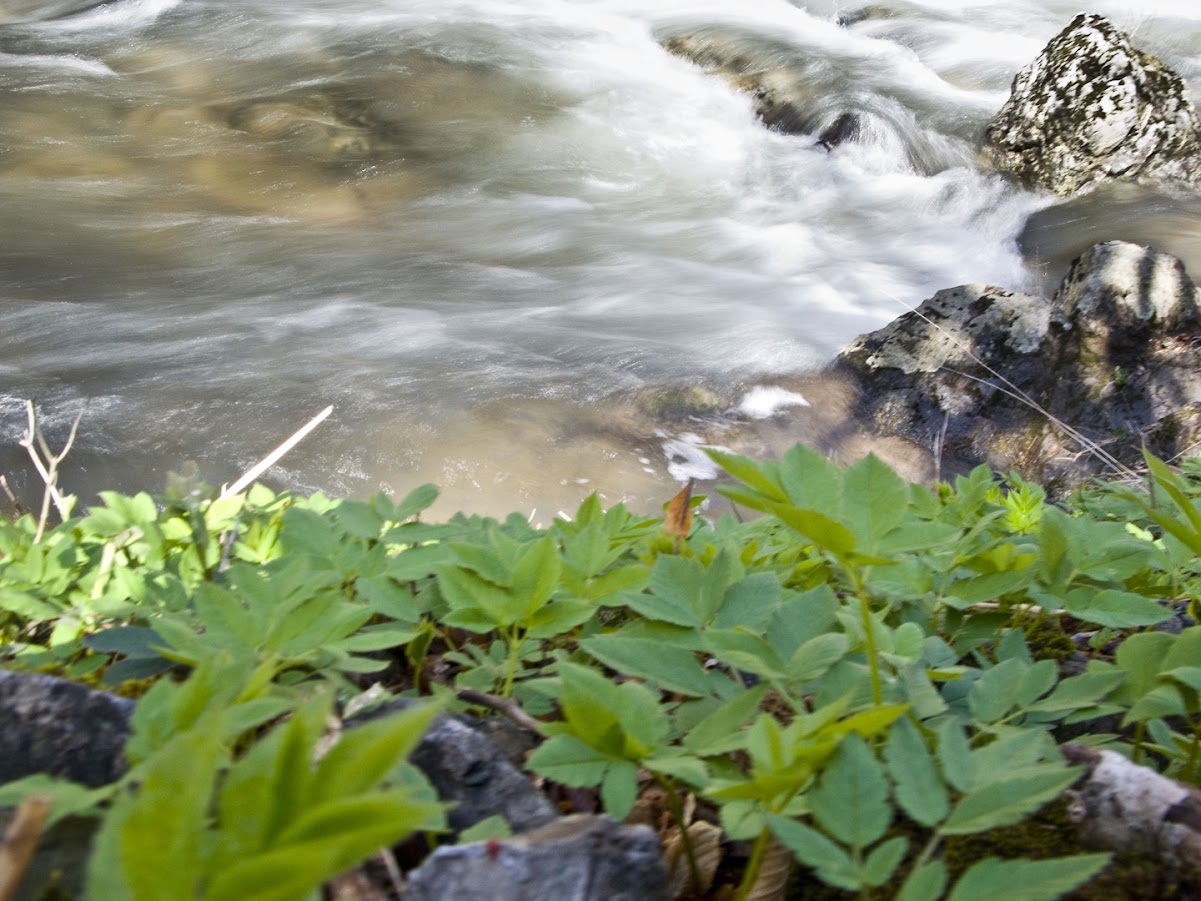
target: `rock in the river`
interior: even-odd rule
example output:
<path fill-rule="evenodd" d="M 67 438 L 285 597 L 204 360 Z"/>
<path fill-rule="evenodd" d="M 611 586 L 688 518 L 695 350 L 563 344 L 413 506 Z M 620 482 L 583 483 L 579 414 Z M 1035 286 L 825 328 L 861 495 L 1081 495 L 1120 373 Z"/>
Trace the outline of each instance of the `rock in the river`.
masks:
<path fill-rule="evenodd" d="M 663 861 L 658 838 L 648 826 L 624 826 L 605 816 L 569 816 L 545 827 L 504 841 L 442 847 L 410 875 L 409 890 L 412 901 L 668 901 L 668 871 Z"/>
<path fill-rule="evenodd" d="M 1050 42 L 1034 62 L 1015 77 L 1010 98 L 987 128 L 986 141 L 997 165 L 1036 186 L 1066 197 L 1098 183 L 1117 179 L 1201 185 L 1201 128 L 1181 77 L 1156 58 L 1133 47 L 1126 36 L 1102 16 L 1081 14 Z"/>
<path fill-rule="evenodd" d="M 665 39 L 662 46 L 671 53 L 687 59 L 711 74 L 718 75 L 734 88 L 750 96 L 757 116 L 769 127 L 786 134 L 804 134 L 815 130 L 819 123 L 821 93 L 817 86 L 808 82 L 790 57 L 790 49 L 760 36 L 716 27 L 708 27 Z"/>
<path fill-rule="evenodd" d="M 1107 466 L 1058 423 L 1069 426 L 1125 465 L 1138 467 L 1143 443 L 1156 455 L 1172 457 L 1201 439 L 1201 294 L 1176 258 L 1122 241 L 1095 245 L 1077 260 L 1051 301 L 990 287 L 969 285 L 942 291 L 880 330 L 858 338 L 841 353 L 834 368 L 855 378 L 859 388 L 858 414 L 880 433 L 903 436 L 929 449 L 941 438 L 948 459 L 970 465 L 984 462 L 1004 471 L 1013 467 L 1057 491 L 1074 486 Z"/>

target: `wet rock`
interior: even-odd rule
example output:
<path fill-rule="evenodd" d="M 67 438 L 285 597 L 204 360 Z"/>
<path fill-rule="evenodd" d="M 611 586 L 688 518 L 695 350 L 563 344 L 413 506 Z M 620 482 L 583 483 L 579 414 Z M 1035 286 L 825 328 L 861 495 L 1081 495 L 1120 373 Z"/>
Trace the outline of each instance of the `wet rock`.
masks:
<path fill-rule="evenodd" d="M 134 705 L 132 701 L 61 679 L 39 674 L 0 670 L 0 721 L 5 725 L 0 731 L 0 784 L 38 773 L 46 773 L 93 787 L 109 784 L 119 778 L 126 769 L 123 748 L 128 735 L 128 721 Z"/>
<path fill-rule="evenodd" d="M 939 441 L 949 461 L 966 466 L 984 462 L 1004 471 L 1013 467 L 1055 491 L 1070 489 L 1109 465 L 1082 446 L 1089 441 L 1126 466 L 1138 467 L 1143 443 L 1156 455 L 1171 457 L 1201 439 L 1201 294 L 1175 258 L 1129 243 L 1111 242 L 1097 245 L 1078 258 L 1051 300 L 971 284 L 943 291 L 880 330 L 858 338 L 841 353 L 833 369 L 853 376 L 859 387 L 858 415 L 880 434 L 899 435 L 930 449 Z M 1071 427 L 1085 439 L 1084 443 L 1064 427 Z"/>
<path fill-rule="evenodd" d="M 45 0 L 0 0 L 0 25 L 49 20 L 69 15 L 102 5 L 106 0 L 59 0 L 52 2 Z"/>
<path fill-rule="evenodd" d="M 860 118 L 854 113 L 842 113 L 829 125 L 822 130 L 816 144 L 829 152 L 844 142 L 858 139 L 860 132 Z"/>
<path fill-rule="evenodd" d="M 1182 79 L 1158 59 L 1132 46 L 1126 36 L 1102 16 L 1082 14 L 1049 43 L 1037 59 L 1014 79 L 1010 98 L 986 130 L 986 143 L 997 166 L 1035 185 L 1065 197 L 1094 185 L 1116 179 L 1201 185 L 1201 128 Z"/>
<path fill-rule="evenodd" d="M 410 874 L 410 897 L 415 901 L 668 901 L 668 875 L 654 831 L 645 826 L 624 826 L 605 816 L 569 816 L 540 829 L 502 841 L 439 848 L 425 863 Z"/>
<path fill-rule="evenodd" d="M 751 98 L 756 114 L 768 127 L 786 134 L 806 134 L 816 129 L 821 111 L 822 91 L 805 78 L 792 56 L 795 51 L 760 36 L 711 26 L 668 38 L 662 42 L 665 49 L 698 65 L 708 73 L 716 75 Z"/>

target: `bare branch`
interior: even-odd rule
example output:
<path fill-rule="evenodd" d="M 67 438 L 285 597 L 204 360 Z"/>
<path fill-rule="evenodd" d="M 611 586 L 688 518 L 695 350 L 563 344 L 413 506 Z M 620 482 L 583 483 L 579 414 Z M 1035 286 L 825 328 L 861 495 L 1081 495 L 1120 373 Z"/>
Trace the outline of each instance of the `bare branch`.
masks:
<path fill-rule="evenodd" d="M 280 459 L 331 414 L 334 409 L 332 405 L 325 408 L 305 425 L 232 484 L 222 490 L 219 498 L 223 499 L 239 493 L 250 485 L 260 476 Z"/>

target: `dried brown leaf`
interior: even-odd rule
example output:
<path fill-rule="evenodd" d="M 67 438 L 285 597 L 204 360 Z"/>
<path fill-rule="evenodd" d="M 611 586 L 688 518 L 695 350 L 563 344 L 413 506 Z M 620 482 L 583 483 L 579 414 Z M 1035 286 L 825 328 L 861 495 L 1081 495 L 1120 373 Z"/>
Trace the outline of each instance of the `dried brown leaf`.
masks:
<path fill-rule="evenodd" d="M 684 895 L 706 894 L 711 889 L 722 855 L 722 832 L 719 827 L 704 821 L 697 821 L 688 826 L 688 834 L 693 850 L 697 871 L 701 884 L 693 887 L 691 869 L 688 861 L 684 842 L 680 830 L 674 827 L 663 837 L 663 856 L 669 870 L 669 884 L 671 888 L 671 897 L 675 898 Z"/>
<path fill-rule="evenodd" d="M 0 901 L 10 901 L 15 896 L 40 840 L 45 823 L 53 808 L 53 800 L 43 795 L 32 795 L 25 798 L 19 806 L 0 846 Z"/>
<path fill-rule="evenodd" d="M 793 855 L 786 847 L 773 838 L 768 845 L 756 880 L 745 901 L 784 901 L 793 862 Z"/>
<path fill-rule="evenodd" d="M 664 518 L 664 529 L 667 534 L 676 537 L 676 552 L 678 553 L 681 541 L 687 537 L 691 529 L 692 517 L 691 494 L 695 480 L 690 478 L 686 485 L 667 505 Z"/>

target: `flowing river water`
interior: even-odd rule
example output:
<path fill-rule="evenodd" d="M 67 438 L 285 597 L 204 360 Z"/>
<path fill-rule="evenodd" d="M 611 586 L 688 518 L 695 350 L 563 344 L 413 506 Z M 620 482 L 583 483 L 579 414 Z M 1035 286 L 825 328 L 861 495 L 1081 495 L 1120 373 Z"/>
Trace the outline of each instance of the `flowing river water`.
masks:
<path fill-rule="evenodd" d="M 761 450 L 825 430 L 829 441 L 844 402 L 803 375 L 829 362 L 843 344 L 943 288 L 973 281 L 1032 291 L 1054 283 L 1073 255 L 1094 241 L 1122 237 L 1173 251 L 1201 274 L 1201 201 L 1140 191 L 1109 192 L 1066 203 L 1024 190 L 978 164 L 979 139 L 1017 72 L 1077 13 L 1079 0 L 894 0 L 865 7 L 843 0 L 339 0 L 119 0 L 101 5 L 0 1 L 0 470 L 26 499 L 41 487 L 18 442 L 25 427 L 24 398 L 36 398 L 53 445 L 88 401 L 62 484 L 86 497 L 99 488 L 162 491 L 168 473 L 193 461 L 208 482 L 230 481 L 328 403 L 335 414 L 266 477 L 275 486 L 358 496 L 435 481 L 446 491 L 445 507 L 549 517 L 594 490 L 648 512 L 674 493 L 700 439 Z M 661 40 L 703 29 L 726 35 L 809 84 L 813 134 L 786 135 L 762 127 L 747 96 L 661 47 Z M 1201 7 L 1192 1 L 1090 3 L 1181 74 L 1201 99 Z M 819 130 L 850 109 L 861 116 L 861 137 L 828 151 L 816 144 Z M 69 15 L 33 22 L 33 11 L 58 6 Z"/>

